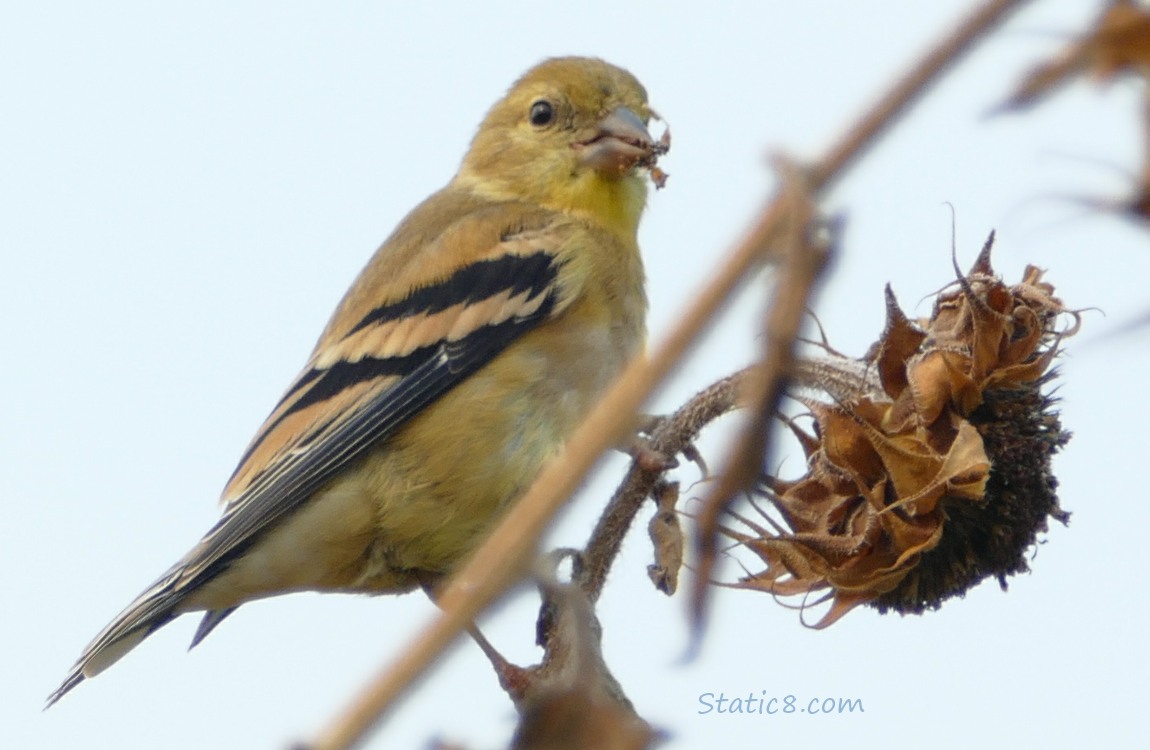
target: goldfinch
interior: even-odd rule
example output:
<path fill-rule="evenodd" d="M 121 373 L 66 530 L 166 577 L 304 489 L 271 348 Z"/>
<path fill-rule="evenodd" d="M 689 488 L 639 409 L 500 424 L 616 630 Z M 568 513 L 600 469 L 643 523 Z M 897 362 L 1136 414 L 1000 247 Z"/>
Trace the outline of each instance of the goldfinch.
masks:
<path fill-rule="evenodd" d="M 646 127 L 652 115 L 644 88 L 632 74 L 596 58 L 549 59 L 524 74 L 486 114 L 454 179 L 413 210 L 376 252 L 334 312 L 308 361 L 251 441 L 222 495 L 223 515 L 199 542 L 96 636 L 47 703 L 51 705 L 80 682 L 101 672 L 161 626 L 187 612 L 205 611 L 193 647 L 241 603 L 296 591 L 399 593 L 433 583 L 451 572 L 564 443 L 603 390 L 644 344 L 646 301 L 637 230 L 646 199 L 648 172 L 667 145 L 654 142 Z"/>

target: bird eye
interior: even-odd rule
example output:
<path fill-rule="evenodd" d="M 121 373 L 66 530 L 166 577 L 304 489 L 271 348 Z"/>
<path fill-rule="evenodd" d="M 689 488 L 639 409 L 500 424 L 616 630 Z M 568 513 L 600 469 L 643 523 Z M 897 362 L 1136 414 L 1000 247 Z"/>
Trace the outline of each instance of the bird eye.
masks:
<path fill-rule="evenodd" d="M 540 127 L 546 126 L 554 120 L 555 114 L 553 106 L 549 101 L 543 100 L 538 100 L 532 104 L 529 115 L 530 122 L 533 126 Z"/>

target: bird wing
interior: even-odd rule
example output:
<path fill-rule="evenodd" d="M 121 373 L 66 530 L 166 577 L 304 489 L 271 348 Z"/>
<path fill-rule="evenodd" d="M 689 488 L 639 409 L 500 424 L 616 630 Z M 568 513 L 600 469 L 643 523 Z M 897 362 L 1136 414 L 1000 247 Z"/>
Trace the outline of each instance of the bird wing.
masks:
<path fill-rule="evenodd" d="M 308 500 L 314 492 L 370 447 L 395 432 L 400 426 L 493 358 L 519 336 L 562 311 L 570 297 L 560 280 L 558 252 L 570 235 L 569 219 L 542 226 L 501 232 L 498 241 L 444 277 L 411 286 L 406 296 L 364 308 L 355 323 L 323 341 L 253 440 L 224 493 L 225 513 L 202 541 L 180 575 L 182 579 L 211 577 L 264 531 Z"/>
<path fill-rule="evenodd" d="M 577 230 L 569 219 L 549 212 L 527 211 L 521 206 L 468 213 L 416 253 L 384 245 L 349 292 L 303 370 L 269 416 L 243 456 L 224 493 L 224 514 L 193 549 L 138 597 L 90 643 L 62 685 L 48 700 L 52 703 L 85 678 L 103 670 L 146 637 L 178 615 L 177 606 L 186 595 L 221 572 L 263 534 L 305 504 L 322 485 L 496 355 L 525 332 L 562 312 L 575 292 L 562 274 L 562 250 Z M 210 612 L 196 637 L 197 642 L 230 611 Z"/>

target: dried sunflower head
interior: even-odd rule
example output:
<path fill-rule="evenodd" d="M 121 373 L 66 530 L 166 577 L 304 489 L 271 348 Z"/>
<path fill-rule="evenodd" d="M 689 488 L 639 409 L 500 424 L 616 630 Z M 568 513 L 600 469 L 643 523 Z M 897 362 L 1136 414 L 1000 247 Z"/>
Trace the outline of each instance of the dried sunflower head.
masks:
<path fill-rule="evenodd" d="M 1050 368 L 1062 338 L 1077 330 L 1077 315 L 1066 311 L 1039 269 L 1028 266 L 1020 283 L 1008 287 L 990 268 L 992 234 L 970 272 L 939 294 L 929 319 L 909 321 L 887 289 L 887 323 L 880 339 L 861 361 L 834 357 L 807 365 L 799 379 L 819 393 L 803 399 L 816 425 L 810 434 L 789 423 L 807 454 L 807 473 L 795 481 L 766 477 L 761 490 L 782 522 L 763 510 L 760 519 L 735 516 L 740 523 L 723 531 L 754 552 L 767 566 L 733 585 L 787 596 L 825 592 L 816 602 L 833 602 L 815 627 L 827 627 L 859 603 L 904 613 L 933 609 L 992 575 L 1004 586 L 1007 575 L 1028 570 L 1025 552 L 1047 528 L 1047 518 L 1069 519 L 1059 506 L 1050 458 L 1068 440 L 1044 388 L 1056 373 Z M 1055 330 L 1064 315 L 1075 319 L 1072 330 Z"/>

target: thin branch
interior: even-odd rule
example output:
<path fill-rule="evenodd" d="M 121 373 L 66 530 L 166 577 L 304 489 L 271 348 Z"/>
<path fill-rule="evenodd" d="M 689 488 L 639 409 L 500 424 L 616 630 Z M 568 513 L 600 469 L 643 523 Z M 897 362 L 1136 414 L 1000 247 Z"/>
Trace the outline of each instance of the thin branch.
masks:
<path fill-rule="evenodd" d="M 598 600 L 611 566 L 638 511 L 661 477 L 662 472 L 644 469 L 634 461 L 630 469 L 603 512 L 584 549 L 580 582 L 591 603 Z M 656 428 L 651 437 L 650 448 L 665 456 L 676 456 L 694 441 L 704 426 L 738 406 L 741 385 L 751 368 L 747 368 L 720 380 L 697 394 Z"/>
<path fill-rule="evenodd" d="M 809 179 L 812 190 L 816 192 L 831 188 L 834 180 L 843 176 L 851 165 L 857 159 L 919 99 L 980 40 L 1011 14 L 1031 0 L 991 0 L 976 10 L 957 26 L 951 34 L 922 58 L 915 66 L 858 121 L 812 170 Z"/>
<path fill-rule="evenodd" d="M 783 259 L 765 323 L 765 345 L 761 362 L 753 368 L 747 382 L 747 398 L 751 412 L 743 427 L 741 436 L 727 459 L 727 464 L 703 502 L 697 521 L 697 544 L 699 552 L 692 590 L 692 647 L 697 646 L 701 634 L 709 583 L 718 551 L 719 519 L 739 492 L 757 485 L 769 456 L 771 426 L 794 368 L 794 347 L 814 289 L 825 268 L 838 231 L 818 232 L 813 197 L 799 170 L 792 165 L 783 164 L 784 177 L 780 197 L 789 207 L 789 237 L 781 254 Z"/>

